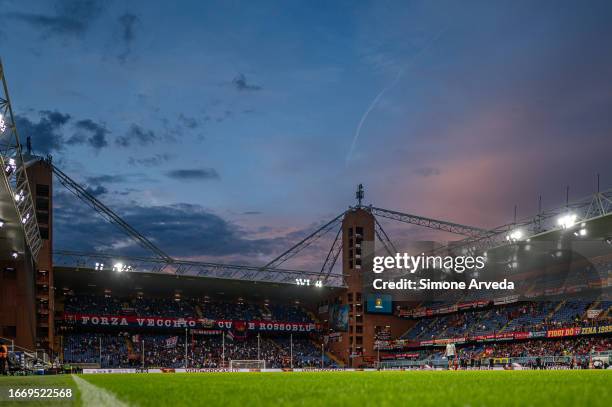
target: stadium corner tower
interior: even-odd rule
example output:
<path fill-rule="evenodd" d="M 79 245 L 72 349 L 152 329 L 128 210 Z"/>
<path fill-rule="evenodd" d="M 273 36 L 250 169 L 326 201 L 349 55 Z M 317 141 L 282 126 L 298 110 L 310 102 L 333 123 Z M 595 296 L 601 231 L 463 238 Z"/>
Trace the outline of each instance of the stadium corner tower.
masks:
<path fill-rule="evenodd" d="M 377 356 L 374 344 L 377 339 L 387 335 L 397 338 L 413 325 L 412 321 L 395 317 L 389 301 L 388 308 L 380 313 L 371 311 L 375 309 L 375 305 L 370 303 L 377 300 L 367 296 L 363 291 L 363 273 L 372 270 L 372 264 L 365 264 L 371 260 L 371 256 L 362 256 L 362 244 L 372 244 L 375 240 L 375 223 L 374 216 L 368 211 L 360 207 L 355 207 L 346 212 L 342 225 L 342 250 L 343 256 L 342 267 L 347 289 L 339 294 L 332 295 L 326 303 L 319 306 L 319 317 L 327 322 L 331 332 L 328 341 L 328 349 L 347 366 L 357 367 L 376 360 Z"/>
<path fill-rule="evenodd" d="M 37 259 L 33 258 L 28 249 L 23 232 L 19 225 L 19 220 L 16 215 L 12 195 L 3 182 L 0 188 L 0 217 L 4 224 L 0 231 L 0 336 L 13 341 L 16 346 L 32 350 L 37 349 L 50 350 L 54 343 L 54 308 L 52 254 L 52 170 L 49 163 L 39 158 L 25 154 L 26 172 L 35 207 L 36 218 L 43 244 Z"/>

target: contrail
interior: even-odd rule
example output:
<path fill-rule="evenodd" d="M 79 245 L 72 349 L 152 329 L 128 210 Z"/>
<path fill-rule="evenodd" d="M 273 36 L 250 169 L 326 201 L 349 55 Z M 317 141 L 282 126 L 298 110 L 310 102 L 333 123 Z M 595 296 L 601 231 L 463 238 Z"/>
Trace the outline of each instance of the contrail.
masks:
<path fill-rule="evenodd" d="M 351 159 L 364 123 L 371 112 L 385 93 L 392 88 L 396 86 L 402 76 L 411 63 L 425 51 L 447 31 L 447 29 L 443 29 L 422 47 L 403 68 L 400 69 L 394 80 L 380 91 L 372 101 L 362 116 L 359 122 L 344 164 L 347 165 Z"/>

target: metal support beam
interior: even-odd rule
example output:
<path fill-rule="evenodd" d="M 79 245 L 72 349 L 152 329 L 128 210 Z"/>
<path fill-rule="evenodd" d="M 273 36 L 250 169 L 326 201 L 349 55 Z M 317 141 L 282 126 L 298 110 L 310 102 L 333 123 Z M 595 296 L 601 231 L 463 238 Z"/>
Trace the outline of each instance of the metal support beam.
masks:
<path fill-rule="evenodd" d="M 488 230 L 440 220 L 423 217 L 405 213 L 374 207 L 369 207 L 370 212 L 374 215 L 402 222 L 420 226 L 475 238 L 479 237 L 487 233 Z"/>
<path fill-rule="evenodd" d="M 342 251 L 343 246 L 343 242 L 341 236 L 342 231 L 342 227 L 340 227 L 332 244 L 323 265 L 321 269 L 320 275 L 323 276 L 323 281 L 327 282 L 331 274 L 339 256 Z"/>
<path fill-rule="evenodd" d="M 173 262 L 172 258 L 148 239 L 123 220 L 108 207 L 101 202 L 75 181 L 57 167 L 51 163 L 53 172 L 56 176 L 62 185 L 77 197 L 87 204 L 102 216 L 107 221 L 117 226 L 140 245 L 154 254 L 154 255 L 167 262 Z"/>
<path fill-rule="evenodd" d="M 263 268 L 275 268 L 296 255 L 331 230 L 337 223 L 341 222 L 345 212 L 343 212 L 336 217 L 319 228 L 289 249 L 265 265 Z"/>
<path fill-rule="evenodd" d="M 383 245 L 383 246 L 390 256 L 394 256 L 398 252 L 396 248 L 382 227 L 382 226 L 376 217 L 374 215 L 375 227 L 375 233 L 379 240 Z"/>
<path fill-rule="evenodd" d="M 30 250 L 33 259 L 37 262 L 38 254 L 42 246 L 42 241 L 36 217 L 36 212 L 30 188 L 15 121 L 2 62 L 0 60 L 0 77 L 2 81 L 2 87 L 0 97 L 0 162 L 1 182 L 5 183 L 11 193 L 11 198 L 13 202 L 25 237 L 26 243 Z"/>
<path fill-rule="evenodd" d="M 526 237 L 532 236 L 561 228 L 556 222 L 559 216 L 569 213 L 576 215 L 576 224 L 594 218 L 607 215 L 612 213 L 612 189 L 604 191 L 595 193 L 569 204 L 541 212 L 536 216 L 527 218 L 511 223 L 503 225 L 488 231 L 478 238 L 469 238 L 454 242 L 450 245 L 438 248 L 434 252 L 463 249 L 470 251 L 484 251 L 507 244 L 506 236 L 512 231 L 516 229 L 521 229 Z"/>

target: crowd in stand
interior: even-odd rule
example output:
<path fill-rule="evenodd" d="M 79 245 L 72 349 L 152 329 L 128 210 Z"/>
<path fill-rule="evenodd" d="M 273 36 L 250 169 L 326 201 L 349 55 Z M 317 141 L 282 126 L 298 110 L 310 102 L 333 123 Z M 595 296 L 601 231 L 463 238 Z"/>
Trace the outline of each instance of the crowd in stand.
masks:
<path fill-rule="evenodd" d="M 589 356 L 602 352 L 612 352 L 612 338 L 596 336 L 578 338 L 564 339 L 539 339 L 523 341 L 485 343 L 478 344 L 460 345 L 456 348 L 458 362 L 460 366 L 480 367 L 484 362 L 487 367 L 495 359 L 514 358 L 524 358 L 523 362 L 533 364 L 539 359 L 554 357 L 566 357 L 565 364 L 589 362 Z M 432 348 L 410 351 L 410 359 L 446 365 L 445 347 Z M 393 354 L 383 356 L 387 359 L 391 359 Z M 407 353 L 403 351 L 400 355 Z"/>
<path fill-rule="evenodd" d="M 287 337 L 278 337 L 274 338 L 252 335 L 239 340 L 222 339 L 221 335 L 194 337 L 188 337 L 186 348 L 184 335 L 131 335 L 127 333 L 112 334 L 106 333 L 79 333 L 64 335 L 64 363 L 84 363 L 99 364 L 104 368 L 127 367 L 159 367 L 176 368 L 188 366 L 190 368 L 213 368 L 228 367 L 231 360 L 264 360 L 267 368 L 284 368 L 292 366 L 296 368 L 321 366 L 322 352 L 309 337 L 294 335 L 291 339 Z M 327 356 L 323 356 L 323 365 L 329 367 L 333 363 Z M 290 362 L 293 354 L 293 363 Z M 187 364 L 184 362 L 187 355 Z M 144 353 L 144 365 L 142 358 Z"/>
<path fill-rule="evenodd" d="M 119 367 L 128 363 L 128 356 L 125 335 L 111 335 L 87 333 L 81 333 L 63 336 L 64 359 L 72 363 L 100 363 L 106 367 Z"/>
<path fill-rule="evenodd" d="M 257 320 L 269 320 L 287 322 L 311 322 L 312 320 L 303 309 L 295 305 L 274 305 L 237 302 L 233 303 L 190 298 L 183 299 L 163 298 L 118 298 L 110 296 L 71 295 L 65 297 L 65 312 L 72 313 L 106 315 L 134 315 L 146 317 L 202 318 L 215 319 L 225 319 L 246 321 Z"/>
<path fill-rule="evenodd" d="M 585 312 L 591 303 L 586 301 L 567 301 L 565 302 L 524 302 L 494 307 L 486 309 L 472 310 L 419 319 L 415 325 L 403 335 L 401 339 L 418 340 L 464 336 L 474 336 L 492 333 L 520 331 L 537 331 L 577 326 L 594 325 L 611 320 L 607 315 L 610 303 L 603 300 L 597 307 L 602 307 L 602 318 L 596 319 L 586 318 Z"/>

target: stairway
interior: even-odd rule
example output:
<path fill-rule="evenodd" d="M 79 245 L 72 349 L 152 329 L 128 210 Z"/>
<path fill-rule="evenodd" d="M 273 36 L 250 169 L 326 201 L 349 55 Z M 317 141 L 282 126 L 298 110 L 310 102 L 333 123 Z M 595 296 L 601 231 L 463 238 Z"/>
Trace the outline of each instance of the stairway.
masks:
<path fill-rule="evenodd" d="M 330 360 L 334 361 L 334 362 L 338 367 L 342 368 L 345 366 L 344 362 L 331 352 L 327 351 L 329 352 L 325 352 L 325 354 Z"/>

